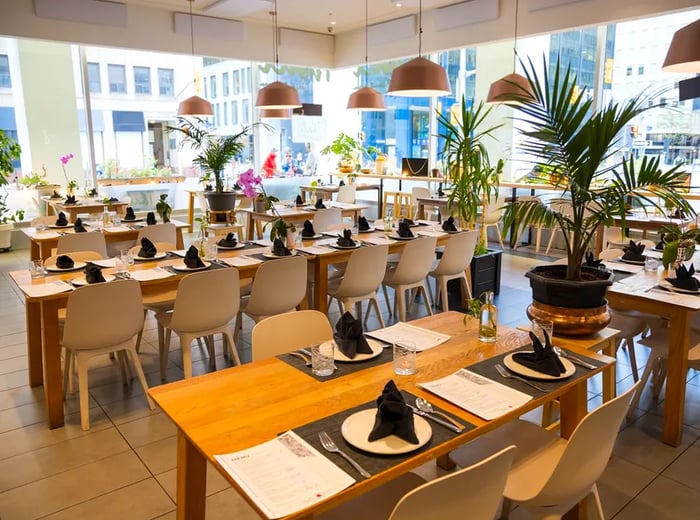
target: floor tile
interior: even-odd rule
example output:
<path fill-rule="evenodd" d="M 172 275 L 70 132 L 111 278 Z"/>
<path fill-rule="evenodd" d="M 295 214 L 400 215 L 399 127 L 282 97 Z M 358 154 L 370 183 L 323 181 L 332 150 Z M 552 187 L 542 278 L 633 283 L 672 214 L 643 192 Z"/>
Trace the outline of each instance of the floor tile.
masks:
<path fill-rule="evenodd" d="M 698 466 L 700 463 L 700 440 L 696 440 L 694 444 L 692 445 L 683 453 L 667 468 L 663 471 L 662 475 L 677 482 L 681 483 L 700 492 L 700 472 Z"/>
<path fill-rule="evenodd" d="M 604 512 L 606 518 L 611 518 L 625 506 L 656 477 L 655 473 L 618 457 L 612 456 L 603 474 L 598 482 L 598 488 Z"/>
<path fill-rule="evenodd" d="M 176 468 L 177 462 L 177 452 L 176 454 L 177 445 L 176 436 L 172 436 L 135 448 L 135 451 L 152 474 L 156 475 Z"/>
<path fill-rule="evenodd" d="M 698 502 L 700 502 L 700 492 L 660 475 L 628 505 L 613 518 L 617 520 L 686 520 L 698 517 Z"/>
<path fill-rule="evenodd" d="M 161 412 L 153 412 L 149 416 L 116 426 L 132 448 L 136 448 L 158 440 L 176 435 L 176 429 L 174 425 L 166 415 Z"/>
<path fill-rule="evenodd" d="M 230 488 L 230 485 L 226 479 L 209 463 L 207 465 L 207 477 L 206 494 L 209 496 L 220 491 Z M 175 500 L 176 494 L 176 469 L 172 469 L 155 476 L 172 499 Z"/>

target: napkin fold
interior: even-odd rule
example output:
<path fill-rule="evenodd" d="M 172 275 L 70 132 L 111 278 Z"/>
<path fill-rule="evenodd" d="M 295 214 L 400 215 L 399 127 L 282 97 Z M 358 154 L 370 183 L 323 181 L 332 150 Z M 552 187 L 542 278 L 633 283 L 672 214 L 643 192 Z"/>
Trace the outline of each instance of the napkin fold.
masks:
<path fill-rule="evenodd" d="M 192 269 L 197 268 L 204 267 L 205 265 L 199 256 L 199 252 L 197 248 L 192 244 L 187 251 L 184 258 L 184 263 L 188 268 Z"/>
<path fill-rule="evenodd" d="M 323 202 L 323 200 L 322 198 L 318 198 L 315 204 L 315 208 L 318 209 L 325 209 L 326 207 Z"/>
<path fill-rule="evenodd" d="M 119 202 L 119 199 L 115 197 L 110 197 L 108 200 L 109 203 Z"/>
<path fill-rule="evenodd" d="M 623 247 L 624 253 L 622 259 L 630 261 L 644 261 L 646 257 L 643 252 L 645 248 L 644 244 L 636 243 L 630 239 L 629 245 Z"/>
<path fill-rule="evenodd" d="M 518 352 L 513 355 L 513 359 L 520 364 L 537 372 L 557 377 L 564 373 L 566 369 L 556 353 L 554 351 L 551 343 L 551 339 L 546 331 L 544 331 L 545 339 L 545 344 L 543 345 L 539 338 L 531 331 L 529 335 L 532 341 L 534 352 Z"/>
<path fill-rule="evenodd" d="M 441 227 L 442 227 L 443 231 L 450 232 L 454 232 L 458 231 L 456 227 L 454 221 L 454 217 L 450 216 L 442 223 Z"/>
<path fill-rule="evenodd" d="M 366 339 L 363 333 L 362 321 L 359 319 L 355 319 L 351 313 L 346 311 L 337 322 L 335 326 L 336 331 L 333 336 L 336 344 L 341 352 L 347 357 L 351 359 L 355 358 L 357 354 L 370 354 L 373 352 Z"/>
<path fill-rule="evenodd" d="M 126 209 L 125 215 L 123 219 L 121 220 L 127 221 L 131 221 L 136 220 L 134 209 L 130 206 L 129 205 Z"/>
<path fill-rule="evenodd" d="M 144 237 L 141 240 L 141 247 L 137 255 L 142 258 L 153 258 L 157 253 L 157 248 L 148 238 Z"/>
<path fill-rule="evenodd" d="M 225 237 L 217 242 L 218 245 L 224 247 L 236 247 L 238 244 L 237 239 L 235 234 L 229 232 Z"/>
<path fill-rule="evenodd" d="M 598 259 L 597 261 L 595 258 L 593 252 L 587 252 L 585 256 L 585 266 L 594 268 L 603 269 L 606 267 L 602 260 Z"/>
<path fill-rule="evenodd" d="M 398 230 L 397 232 L 399 237 L 405 238 L 409 238 L 414 237 L 414 235 L 410 228 L 409 224 L 405 221 L 401 220 L 398 224 Z"/>
<path fill-rule="evenodd" d="M 102 273 L 102 268 L 99 266 L 93 264 L 89 264 L 85 269 L 85 277 L 88 284 L 101 283 L 106 281 Z"/>
<path fill-rule="evenodd" d="M 700 282 L 693 276 L 695 272 L 693 264 L 688 268 L 682 264 L 677 268 L 675 270 L 676 274 L 676 278 L 667 278 L 665 279 L 675 287 L 686 290 L 693 291 L 698 291 L 700 288 Z"/>
<path fill-rule="evenodd" d="M 290 256 L 291 252 L 285 245 L 283 241 L 278 237 L 276 237 L 273 242 L 272 249 L 272 253 L 276 256 Z"/>
<path fill-rule="evenodd" d="M 302 195 L 297 195 L 295 202 L 295 205 L 298 206 L 302 206 L 304 205 L 304 201 L 301 196 Z"/>
<path fill-rule="evenodd" d="M 75 204 L 77 203 L 75 195 L 69 195 L 65 198 L 67 199 L 63 202 L 66 204 Z"/>
<path fill-rule="evenodd" d="M 68 225 L 68 221 L 66 217 L 64 212 L 59 212 L 58 217 L 55 223 L 56 226 L 66 226 Z"/>
<path fill-rule="evenodd" d="M 406 404 L 402 396 L 392 379 L 385 386 L 381 394 L 377 400 L 377 412 L 374 425 L 368 437 L 368 441 L 372 442 L 389 436 L 393 434 L 406 441 L 412 444 L 420 444 L 415 432 L 413 413 Z"/>
<path fill-rule="evenodd" d="M 415 224 L 415 223 L 412 219 L 406 218 L 405 217 L 401 219 L 402 222 L 406 222 L 408 226 L 414 226 Z"/>
<path fill-rule="evenodd" d="M 65 269 L 69 269 L 74 267 L 74 261 L 70 256 L 66 255 L 61 255 L 57 257 L 56 261 L 56 265 L 58 268 Z"/>
<path fill-rule="evenodd" d="M 303 238 L 311 238 L 315 236 L 316 234 L 315 230 L 314 230 L 312 222 L 309 220 L 305 220 L 303 225 L 303 229 L 301 234 Z"/>
<path fill-rule="evenodd" d="M 338 234 L 337 245 L 343 247 L 354 247 L 356 244 L 352 237 L 352 231 L 349 229 L 344 229 L 342 236 Z"/>
<path fill-rule="evenodd" d="M 682 219 L 686 218 L 685 212 L 681 210 L 677 207 L 674 212 L 670 215 L 669 214 L 669 218 Z"/>
<path fill-rule="evenodd" d="M 364 216 L 360 216 L 358 219 L 358 227 L 359 231 L 368 231 L 371 229 L 369 224 L 367 220 Z"/>
<path fill-rule="evenodd" d="M 148 212 L 146 217 L 146 221 L 147 225 L 154 225 L 157 223 L 154 212 Z"/>
<path fill-rule="evenodd" d="M 74 230 L 76 233 L 85 232 L 87 231 L 84 226 L 82 220 L 83 219 L 77 218 L 74 223 Z"/>

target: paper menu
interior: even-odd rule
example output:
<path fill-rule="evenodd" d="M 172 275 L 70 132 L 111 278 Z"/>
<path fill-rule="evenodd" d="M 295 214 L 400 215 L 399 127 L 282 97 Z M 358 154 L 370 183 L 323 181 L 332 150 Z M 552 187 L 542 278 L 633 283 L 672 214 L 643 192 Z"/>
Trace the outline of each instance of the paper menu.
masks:
<path fill-rule="evenodd" d="M 492 420 L 502 416 L 532 400 L 531 396 L 464 369 L 460 369 L 453 374 L 437 380 L 418 384 L 427 390 L 486 420 Z"/>
<path fill-rule="evenodd" d="M 241 451 L 214 456 L 221 465 L 265 514 L 269 518 L 280 518 L 302 510 L 335 494 L 352 485 L 356 481 L 294 432 L 289 431 L 267 442 Z"/>
<path fill-rule="evenodd" d="M 248 257 L 249 256 L 241 255 L 240 256 L 225 258 L 221 258 L 221 262 L 222 261 L 230 266 L 237 267 L 243 267 L 261 264 L 262 260 L 257 259 Z"/>
<path fill-rule="evenodd" d="M 20 289 L 26 294 L 31 297 L 42 297 L 57 294 L 68 291 L 72 291 L 74 288 L 67 282 L 60 280 L 50 282 L 20 285 Z"/>
<path fill-rule="evenodd" d="M 415 344 L 417 352 L 429 349 L 439 345 L 449 340 L 451 336 L 405 323 L 400 322 L 392 326 L 368 332 L 365 334 L 390 344 L 405 341 L 409 341 Z"/>

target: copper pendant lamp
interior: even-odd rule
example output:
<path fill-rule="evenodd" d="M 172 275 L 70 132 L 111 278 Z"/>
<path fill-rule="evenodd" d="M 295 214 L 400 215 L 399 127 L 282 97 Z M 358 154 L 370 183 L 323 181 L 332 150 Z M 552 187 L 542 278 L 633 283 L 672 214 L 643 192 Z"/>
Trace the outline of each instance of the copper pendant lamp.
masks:
<path fill-rule="evenodd" d="M 365 0 L 365 55 L 364 78 L 364 86 L 360 88 L 351 94 L 348 100 L 347 109 L 362 111 L 381 111 L 386 110 L 386 105 L 382 94 L 368 85 L 368 0 Z"/>
<path fill-rule="evenodd" d="M 428 97 L 449 95 L 451 91 L 446 70 L 436 63 L 422 57 L 422 0 L 419 4 L 419 42 L 418 57 L 403 64 L 393 70 L 387 93 L 395 96 L 412 97 Z"/>
<path fill-rule="evenodd" d="M 675 32 L 662 67 L 663 72 L 696 73 L 700 72 L 700 19 Z"/>
<path fill-rule="evenodd" d="M 517 29 L 519 2 L 516 0 L 515 7 L 514 40 L 514 54 L 513 73 L 508 74 L 491 84 L 489 90 L 486 101 L 488 103 L 498 103 L 523 101 L 534 99 L 534 95 L 532 91 L 531 86 L 527 78 L 515 72 L 516 64 Z"/>
<path fill-rule="evenodd" d="M 260 110 L 259 117 L 262 119 L 290 119 L 292 115 L 292 109 L 272 109 L 266 108 Z"/>
<path fill-rule="evenodd" d="M 278 50 L 278 43 L 277 39 L 278 35 L 277 14 L 277 0 L 275 0 L 275 10 L 270 13 L 273 18 L 273 41 L 274 63 L 275 81 L 260 89 L 257 96 L 255 106 L 259 109 L 291 109 L 301 107 L 300 99 L 296 89 L 284 83 L 279 81 L 278 74 L 279 65 Z"/>
<path fill-rule="evenodd" d="M 212 105 L 205 99 L 196 95 L 194 95 L 184 100 L 179 104 L 178 111 L 178 116 L 209 116 L 213 115 Z M 196 89 L 195 58 L 193 25 L 192 4 L 195 0 L 187 0 L 189 3 L 190 27 L 191 37 L 191 50 L 193 73 L 193 81 Z"/>

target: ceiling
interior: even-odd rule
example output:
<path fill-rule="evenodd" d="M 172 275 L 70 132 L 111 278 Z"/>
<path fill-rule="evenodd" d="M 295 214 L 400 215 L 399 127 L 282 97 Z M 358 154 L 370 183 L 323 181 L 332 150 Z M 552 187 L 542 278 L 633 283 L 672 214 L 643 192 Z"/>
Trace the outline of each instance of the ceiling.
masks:
<path fill-rule="evenodd" d="M 365 23 L 365 2 L 361 0 L 277 0 L 278 20 L 279 26 L 320 33 L 340 34 L 363 27 Z M 270 21 L 270 11 L 274 10 L 275 0 L 194 0 L 192 7 L 193 13 L 208 16 L 246 21 Z M 419 0 L 368 0 L 368 19 L 370 25 L 418 13 L 419 9 Z M 168 11 L 189 12 L 189 0 L 119 0 L 130 5 L 138 4 Z M 457 3 L 461 0 L 423 0 L 423 12 Z M 491 0 L 497 4 L 498 0 Z M 396 3 L 402 5 L 397 8 Z"/>

